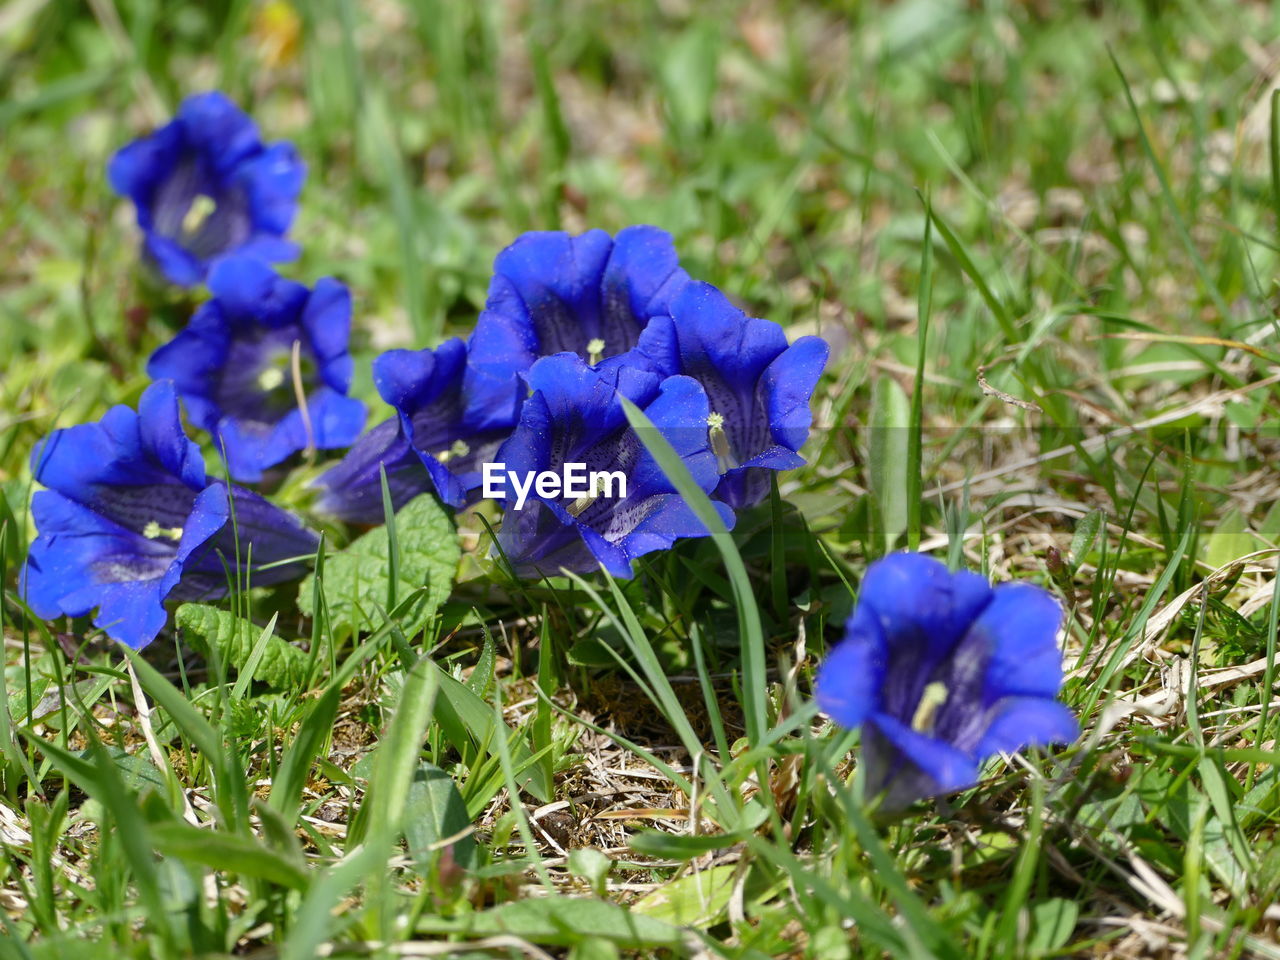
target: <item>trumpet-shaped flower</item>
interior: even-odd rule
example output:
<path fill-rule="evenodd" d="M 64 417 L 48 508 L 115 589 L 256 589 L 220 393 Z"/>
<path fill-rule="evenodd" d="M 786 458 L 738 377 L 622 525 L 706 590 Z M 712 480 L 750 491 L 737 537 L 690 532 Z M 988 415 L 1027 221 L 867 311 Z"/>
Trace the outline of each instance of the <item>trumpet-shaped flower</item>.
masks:
<path fill-rule="evenodd" d="M 511 488 L 505 488 L 507 506 L 497 543 L 520 576 L 552 575 L 563 569 L 581 573 L 604 567 L 616 577 L 631 577 L 634 558 L 670 546 L 677 538 L 706 536 L 709 532 L 668 480 L 626 420 L 620 397 L 625 397 L 642 409 L 679 455 L 703 491 L 712 491 L 719 478 L 706 430 L 707 397 L 696 381 L 684 376 L 665 377 L 617 357 L 592 366 L 576 354 L 565 352 L 536 362 L 526 378 L 532 393 L 523 405 L 518 426 L 494 457 L 510 476 L 527 478 L 563 470 L 567 463 L 583 464 L 587 473 L 621 473 L 625 478 L 625 495 L 595 487 L 586 496 L 544 496 L 536 487 L 522 510 L 513 509 Z M 733 526 L 733 512 L 720 503 L 715 504 L 727 526 Z"/>
<path fill-rule="evenodd" d="M 203 282 L 210 264 L 220 256 L 236 253 L 275 262 L 295 258 L 298 247 L 284 239 L 294 218 L 297 198 L 305 178 L 305 166 L 290 143 L 262 144 L 255 123 L 222 93 L 208 92 L 185 99 L 173 121 L 122 148 L 108 161 L 108 181 L 115 192 L 134 201 L 138 226 L 143 230 L 145 255 L 171 283 L 189 287 Z"/>
<path fill-rule="evenodd" d="M 476 371 L 468 363 L 469 348 L 460 340 L 454 337 L 433 350 L 390 350 L 374 360 L 374 380 L 381 397 L 398 412 L 402 433 L 424 467 L 442 502 L 459 509 L 477 498 L 482 464 L 489 461 L 514 428 L 525 389 L 514 368 L 508 367 L 504 375 L 496 376 L 500 366 L 491 362 L 488 372 L 493 375 L 483 387 L 477 387 Z"/>
<path fill-rule="evenodd" d="M 409 443 L 398 416 L 387 419 L 361 436 L 342 459 L 314 480 L 311 485 L 319 490 L 319 495 L 313 506 L 315 512 L 350 524 L 375 525 L 384 522 L 385 514 L 381 488 L 381 471 L 385 471 L 393 510 L 397 510 L 418 495 L 432 489 L 432 478 Z"/>
<path fill-rule="evenodd" d="M 818 673 L 816 695 L 819 706 L 840 726 L 863 729 L 861 759 L 869 792 L 885 794 L 885 808 L 902 808 L 912 801 L 972 786 L 978 780 L 981 761 L 995 753 L 1074 740 L 1079 729 L 1071 712 L 1056 699 L 1062 682 L 1061 656 L 1057 642 L 1063 612 L 1050 593 L 1025 583 L 990 586 L 982 576 L 967 572 L 950 573 L 940 562 L 921 554 L 899 553 L 870 565 L 843 640 L 830 654 Z"/>
<path fill-rule="evenodd" d="M 510 392 L 512 381 L 541 357 L 569 350 L 591 363 L 631 351 L 651 317 L 665 313 L 673 296 L 690 280 L 679 263 L 670 235 L 656 227 L 639 225 L 626 228 L 613 237 L 598 228 L 575 237 L 563 232 L 531 232 L 524 234 L 497 256 L 487 300 L 469 344 L 476 394 L 492 392 L 503 398 Z"/>
<path fill-rule="evenodd" d="M 319 539 L 289 514 L 251 492 L 207 481 L 199 448 L 184 436 L 172 384 L 160 382 L 144 391 L 137 413 L 125 406 L 114 407 L 98 422 L 57 430 L 32 453 L 34 478 L 47 488 L 36 493 L 31 507 L 39 535 L 31 546 L 23 576 L 23 590 L 30 607 L 41 617 L 82 616 L 97 608 L 93 622 L 114 638 L 138 649 L 151 641 L 166 624 L 165 600 L 211 599 L 226 593 L 229 574 L 240 577 L 248 563 L 251 584 L 266 585 L 299 576 Z"/>
<path fill-rule="evenodd" d="M 346 395 L 354 365 L 347 351 L 351 311 L 350 296 L 345 286 L 329 277 L 319 280 L 313 290 L 280 277 L 262 262 L 237 256 L 220 261 L 210 273 L 209 284 L 213 297 L 197 310 L 187 327 L 153 354 L 146 369 L 154 379 L 172 378 L 193 422 L 213 435 L 235 480 L 258 481 L 263 471 L 308 446 L 323 449 L 348 447 L 358 436 L 366 416 L 363 403 Z"/>
<path fill-rule="evenodd" d="M 710 402 L 709 426 L 711 442 L 722 476 L 715 495 L 737 510 L 758 502 L 769 492 L 769 472 L 797 467 L 805 462 L 797 452 L 806 440 L 812 420 L 811 396 L 828 358 L 829 347 L 820 337 L 804 336 L 789 345 L 782 327 L 770 320 L 748 317 L 712 285 L 692 281 L 670 302 L 669 315 L 652 318 L 635 353 L 647 356 L 659 370 L 691 376 L 704 387 Z"/>

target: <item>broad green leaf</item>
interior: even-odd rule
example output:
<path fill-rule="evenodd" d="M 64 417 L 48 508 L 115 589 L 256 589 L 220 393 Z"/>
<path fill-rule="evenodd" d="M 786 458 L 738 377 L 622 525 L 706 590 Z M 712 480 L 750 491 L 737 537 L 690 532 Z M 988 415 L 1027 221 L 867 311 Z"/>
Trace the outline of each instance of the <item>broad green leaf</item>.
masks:
<path fill-rule="evenodd" d="M 1035 903 L 1031 908 L 1031 934 L 1029 946 L 1034 955 L 1050 954 L 1059 950 L 1068 942 L 1075 928 L 1080 909 L 1074 901 L 1060 898 L 1055 898 Z"/>
<path fill-rule="evenodd" d="M 733 891 L 736 865 L 725 865 L 706 870 L 697 871 L 659 887 L 632 905 L 631 909 L 642 914 L 677 925 L 702 929 L 719 922 L 725 913 Z"/>
<path fill-rule="evenodd" d="M 326 557 L 323 585 L 333 632 L 337 639 L 380 624 L 379 610 L 384 608 L 390 594 L 398 598 L 396 614 L 405 637 L 413 637 L 431 622 L 441 604 L 448 598 L 461 554 L 453 521 L 432 495 L 421 495 L 402 508 L 395 517 L 398 552 L 395 589 L 391 592 L 390 544 L 386 527 L 380 527 L 366 533 L 339 552 Z M 299 587 L 298 608 L 306 616 L 313 617 L 313 575 L 309 575 Z"/>
<path fill-rule="evenodd" d="M 471 824 L 463 798 L 452 778 L 443 770 L 427 762 L 421 762 L 409 786 L 405 806 L 404 833 L 410 855 L 420 864 L 429 863 L 440 851 L 435 847 L 439 842 L 461 834 Z M 466 834 L 452 843 L 453 860 L 456 864 L 465 869 L 471 868 L 475 863 L 476 841 L 473 834 Z"/>
<path fill-rule="evenodd" d="M 179 607 L 176 613 L 176 623 L 186 641 L 201 655 L 209 657 L 211 648 L 215 648 L 222 661 L 240 671 L 247 667 L 256 646 L 264 633 L 262 628 L 230 612 L 208 604 L 188 603 Z M 305 682 L 309 659 L 306 651 L 271 633 L 267 638 L 252 676 L 278 689 L 296 688 Z"/>

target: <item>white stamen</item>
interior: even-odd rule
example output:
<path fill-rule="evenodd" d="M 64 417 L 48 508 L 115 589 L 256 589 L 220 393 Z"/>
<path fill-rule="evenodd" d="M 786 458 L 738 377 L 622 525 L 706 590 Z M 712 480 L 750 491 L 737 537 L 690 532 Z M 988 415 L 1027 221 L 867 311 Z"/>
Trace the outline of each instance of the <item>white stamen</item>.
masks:
<path fill-rule="evenodd" d="M 606 346 L 605 341 L 600 338 L 594 338 L 589 340 L 586 346 L 589 363 L 594 364 L 598 363 L 601 359 Z"/>

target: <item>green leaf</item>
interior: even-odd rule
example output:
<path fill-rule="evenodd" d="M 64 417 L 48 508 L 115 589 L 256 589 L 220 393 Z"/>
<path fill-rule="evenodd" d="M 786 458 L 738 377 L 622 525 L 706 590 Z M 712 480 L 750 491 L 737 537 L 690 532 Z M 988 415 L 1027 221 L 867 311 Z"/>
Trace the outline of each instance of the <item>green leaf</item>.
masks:
<path fill-rule="evenodd" d="M 291 643 L 230 612 L 211 605 L 187 602 L 176 611 L 176 624 L 191 647 L 207 659 L 214 648 L 223 662 L 232 666 L 239 672 L 246 669 L 262 636 L 267 637 L 252 677 L 278 689 L 294 689 L 305 683 L 309 661 L 308 654 Z"/>
<path fill-rule="evenodd" d="M 659 887 L 631 906 L 632 910 L 650 917 L 681 926 L 703 929 L 720 921 L 725 913 L 733 891 L 736 865 L 724 865 L 707 870 L 697 871 Z"/>
<path fill-rule="evenodd" d="M 217 830 L 203 829 L 184 823 L 174 821 L 150 827 L 153 846 L 164 856 L 202 865 L 212 869 L 260 879 L 294 889 L 305 889 L 308 884 L 308 875 L 300 862 L 296 862 L 248 837 Z"/>
<path fill-rule="evenodd" d="M 405 807 L 404 833 L 410 855 L 420 864 L 428 863 L 440 853 L 436 846 L 439 842 L 462 833 L 471 824 L 463 798 L 452 778 L 444 771 L 430 763 L 421 762 L 409 787 Z M 465 869 L 470 869 L 475 863 L 476 841 L 473 834 L 467 834 L 452 842 L 454 863 Z"/>
<path fill-rule="evenodd" d="M 883 376 L 874 387 L 870 419 L 869 482 L 879 514 L 886 552 L 891 550 L 899 536 L 907 529 L 909 516 L 907 499 L 911 404 L 896 380 Z"/>
<path fill-rule="evenodd" d="M 686 933 L 679 928 L 662 921 L 604 901 L 556 896 L 510 902 L 489 910 L 457 918 L 425 917 L 419 919 L 416 931 L 420 934 L 455 934 L 475 938 L 507 934 L 540 944 L 567 946 L 589 937 L 606 939 L 622 947 L 637 950 L 662 947 L 678 950 L 686 944 Z"/>
<path fill-rule="evenodd" d="M 1099 509 L 1095 509 L 1086 514 L 1077 524 L 1072 539 L 1070 550 L 1070 569 L 1073 574 L 1077 571 L 1094 546 L 1106 520 L 1106 512 Z"/>
<path fill-rule="evenodd" d="M 547 780 L 541 767 L 535 764 L 533 755 L 523 738 L 514 736 L 509 727 L 497 732 L 492 707 L 468 686 L 437 667 L 438 694 L 435 703 L 435 721 L 440 724 L 447 739 L 456 746 L 467 744 L 486 751 L 490 756 L 497 756 L 495 736 L 500 734 L 509 738 L 512 759 L 520 786 L 545 803 L 551 801 L 553 785 Z"/>
<path fill-rule="evenodd" d="M 718 834 L 693 836 L 672 834 L 656 830 L 642 830 L 631 836 L 628 841 L 629 846 L 638 853 L 662 859 L 689 860 L 707 853 L 729 847 L 744 840 L 753 831 L 747 830 Z"/>
<path fill-rule="evenodd" d="M 1060 898 L 1055 898 L 1035 903 L 1031 908 L 1031 934 L 1029 946 L 1033 955 L 1053 953 L 1061 949 L 1069 940 L 1075 928 L 1080 908 L 1074 901 Z"/>
<path fill-rule="evenodd" d="M 398 553 L 395 590 L 391 592 L 389 555 L 390 545 L 387 528 L 381 526 L 361 536 L 343 550 L 326 558 L 324 585 L 332 631 L 338 639 L 367 628 L 390 594 L 399 598 L 395 613 L 406 638 L 418 634 L 431 622 L 442 603 L 448 598 L 461 554 L 454 525 L 446 511 L 432 495 L 424 494 L 403 507 L 395 517 Z M 298 609 L 307 617 L 314 616 L 313 574 L 299 585 Z"/>

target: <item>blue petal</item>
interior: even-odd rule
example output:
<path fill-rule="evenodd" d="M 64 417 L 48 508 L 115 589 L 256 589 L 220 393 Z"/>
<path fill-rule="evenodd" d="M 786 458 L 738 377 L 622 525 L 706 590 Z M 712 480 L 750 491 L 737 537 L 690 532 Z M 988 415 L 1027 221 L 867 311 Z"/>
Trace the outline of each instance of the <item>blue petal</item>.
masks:
<path fill-rule="evenodd" d="M 247 574 L 251 586 L 265 586 L 301 577 L 319 545 L 318 535 L 303 526 L 299 519 L 252 492 L 238 487 L 230 487 L 231 499 L 228 503 L 226 486 L 217 482 L 203 493 L 193 517 L 203 509 L 215 517 L 220 513 L 229 518 L 213 537 L 185 561 L 182 582 L 173 595 L 174 599 L 188 600 L 214 598 L 226 593 L 228 573 L 243 580 Z M 246 572 L 244 565 L 251 562 L 251 568 Z"/>
<path fill-rule="evenodd" d="M 241 256 L 227 256 L 216 261 L 209 274 L 208 285 L 211 293 L 216 298 L 232 324 L 259 323 L 268 327 L 276 327 L 295 322 L 308 297 L 307 288 L 301 284 L 280 277 L 266 264 L 258 260 Z"/>
<path fill-rule="evenodd" d="M 829 345 L 818 337 L 801 337 L 768 365 L 761 379 L 769 423 L 774 439 L 792 450 L 798 451 L 807 438 L 812 421 L 811 398 L 816 385 L 828 359 Z"/>
<path fill-rule="evenodd" d="M 950 574 L 942 563 L 923 554 L 904 552 L 882 558 L 869 567 L 861 585 L 858 602 L 869 605 L 878 618 L 891 651 L 896 646 L 923 642 L 921 653 L 927 658 L 918 665 L 924 673 L 942 657 L 951 651 L 978 615 L 992 601 L 993 591 L 982 576 L 965 571 Z"/>
<path fill-rule="evenodd" d="M 1073 742 L 1079 733 L 1078 723 L 1069 709 L 1057 701 L 1039 697 L 1010 697 L 998 703 L 989 726 L 977 747 L 977 756 L 986 757 L 999 752 L 1014 753 L 1028 747 Z"/>
<path fill-rule="evenodd" d="M 218 406 L 210 400 L 227 357 L 229 346 L 229 332 L 216 301 L 209 301 L 198 308 L 189 325 L 171 340 L 154 351 L 147 363 L 147 374 L 155 380 L 172 380 L 176 390 L 184 399 L 191 422 L 210 432 L 215 429 L 219 414 Z"/>
<path fill-rule="evenodd" d="M 837 723 L 851 730 L 861 725 L 870 712 L 878 709 L 880 692 L 888 665 L 888 653 L 884 636 L 879 624 L 868 608 L 858 607 L 849 621 L 844 638 L 828 655 L 818 672 L 815 687 L 816 699 L 820 708 Z"/>
<path fill-rule="evenodd" d="M 689 281 L 688 274 L 679 267 L 678 257 L 670 234 L 654 226 L 638 225 L 625 228 L 617 234 L 601 283 L 607 327 L 617 330 L 616 338 L 621 344 L 634 335 L 630 328 L 637 322 L 667 313 L 672 301 Z M 614 352 L 623 352 L 621 347 Z"/>
<path fill-rule="evenodd" d="M 642 517 L 618 542 L 628 559 L 634 559 L 651 552 L 668 549 L 677 539 L 709 536 L 710 532 L 684 499 L 675 493 L 646 497 Z M 725 527 L 732 530 L 735 520 L 734 513 L 727 505 L 713 501 L 713 505 Z M 606 540 L 611 538 L 612 531 L 605 531 Z M 625 529 L 630 520 L 620 525 Z"/>
<path fill-rule="evenodd" d="M 698 382 L 689 377 L 677 376 L 663 379 L 657 398 L 644 407 L 645 414 L 683 460 L 701 489 L 708 492 L 716 486 L 719 476 L 715 457 L 708 445 L 707 421 L 708 407 L 706 395 Z M 674 487 L 647 449 L 627 471 L 629 496 L 675 491 Z"/>
<path fill-rule="evenodd" d="M 504 512 L 495 547 L 495 553 L 503 553 L 518 577 L 527 578 L 555 575 L 563 568 L 577 573 L 594 572 L 600 566 L 574 524 L 565 522 L 548 504 L 532 499 L 521 511 L 509 510 Z"/>
<path fill-rule="evenodd" d="M 179 107 L 176 118 L 183 128 L 187 142 L 201 153 L 214 170 L 224 174 L 259 149 L 261 145 L 256 125 L 239 107 L 221 92 L 211 91 L 187 97 Z"/>
<path fill-rule="evenodd" d="M 227 255 L 245 257 L 270 263 L 287 262 L 297 259 L 302 249 L 295 243 L 269 234 L 253 234 L 244 242 Z M 216 264 L 221 257 L 212 258 L 211 265 Z"/>
<path fill-rule="evenodd" d="M 419 407 L 431 402 L 460 384 L 466 359 L 466 346 L 457 338 L 450 338 L 435 349 L 386 351 L 375 359 L 373 366 L 374 380 L 380 396 L 394 408 L 410 415 Z"/>
<path fill-rule="evenodd" d="M 328 449 L 345 448 L 354 443 L 363 428 L 366 417 L 366 409 L 363 401 L 348 397 L 324 386 L 307 397 L 309 414 L 314 432 L 314 441 L 317 449 Z"/>
<path fill-rule="evenodd" d="M 876 763 L 885 763 L 884 783 L 876 786 L 887 786 L 890 794 L 886 799 L 886 808 L 891 809 L 903 806 L 915 799 L 920 799 L 965 788 L 976 784 L 979 778 L 978 764 L 974 758 L 949 744 L 920 733 L 892 717 L 877 713 L 869 717 L 891 752 Z"/>
<path fill-rule="evenodd" d="M 87 507 L 52 491 L 37 491 L 32 500 L 32 513 L 38 534 L 29 551 L 21 588 L 26 601 L 39 616 L 49 620 L 62 614 L 77 616 L 85 614 L 97 604 L 101 585 L 110 581 L 110 568 L 126 576 L 132 570 L 158 579 L 172 560 L 174 551 L 163 544 L 151 542 L 103 517 Z M 95 572 L 94 565 L 100 561 L 107 562 Z"/>
<path fill-rule="evenodd" d="M 351 320 L 351 297 L 348 288 L 333 278 L 321 278 L 315 285 L 303 309 L 301 321 L 310 338 L 310 344 L 320 368 L 322 378 L 334 390 L 345 393 L 349 386 L 353 370 L 353 363 L 348 351 Z"/>
<path fill-rule="evenodd" d="M 159 181 L 167 176 L 178 162 L 182 139 L 181 126 L 171 121 L 148 136 L 136 140 L 117 151 L 108 162 L 107 177 L 112 190 L 119 195 L 129 197 L 137 203 L 148 203 Z"/>
<path fill-rule="evenodd" d="M 197 285 L 204 281 L 206 270 L 206 265 L 175 241 L 152 231 L 147 231 L 144 241 L 144 251 L 164 277 L 173 284 L 184 287 Z"/>
<path fill-rule="evenodd" d="M 532 232 L 524 234 L 497 256 L 493 271 L 506 280 L 515 293 L 536 339 L 538 355 L 546 355 L 563 351 L 573 351 L 585 356 L 587 342 L 604 334 L 601 312 L 601 281 L 614 241 L 602 230 L 593 230 L 576 237 L 560 232 Z M 631 345 L 609 345 L 606 340 L 606 349 L 610 354 L 629 349 Z"/>
<path fill-rule="evenodd" d="M 187 438 L 183 429 L 175 390 L 172 381 L 162 380 L 149 386 L 140 397 L 138 411 L 138 423 L 142 448 L 175 477 L 192 489 L 200 489 L 207 483 L 204 462 L 198 445 Z"/>
<path fill-rule="evenodd" d="M 1062 684 L 1061 654 L 1057 644 L 1057 636 L 1063 620 L 1063 609 L 1047 591 L 1029 584 L 1011 583 L 997 586 L 990 602 L 970 628 L 983 638 L 991 651 L 984 684 L 984 696 L 987 703 L 1009 696 L 1055 697 Z"/>
<path fill-rule="evenodd" d="M 288 232 L 297 211 L 297 200 L 305 180 L 306 167 L 291 143 L 277 143 L 268 147 L 236 170 L 235 179 L 245 190 L 253 223 L 257 229 L 271 234 L 282 235 Z"/>
<path fill-rule="evenodd" d="M 431 479 L 404 434 L 398 417 L 393 417 L 375 427 L 360 438 L 342 460 L 319 476 L 312 484 L 322 491 L 314 507 L 316 512 L 350 523 L 375 525 L 384 521 L 379 464 L 385 470 L 393 506 L 397 510 L 416 496 L 430 489 Z"/>

